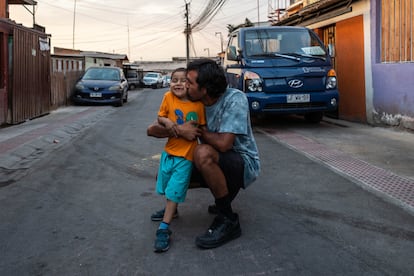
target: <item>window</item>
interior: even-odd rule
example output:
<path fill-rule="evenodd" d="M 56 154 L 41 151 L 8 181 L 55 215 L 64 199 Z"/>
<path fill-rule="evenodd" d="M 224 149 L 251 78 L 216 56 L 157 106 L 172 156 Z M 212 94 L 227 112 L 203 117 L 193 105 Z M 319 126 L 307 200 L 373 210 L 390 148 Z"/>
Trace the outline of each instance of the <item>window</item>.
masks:
<path fill-rule="evenodd" d="M 382 0 L 381 13 L 381 62 L 388 63 L 393 63 L 414 62 L 413 50 L 414 14 L 414 0 Z"/>

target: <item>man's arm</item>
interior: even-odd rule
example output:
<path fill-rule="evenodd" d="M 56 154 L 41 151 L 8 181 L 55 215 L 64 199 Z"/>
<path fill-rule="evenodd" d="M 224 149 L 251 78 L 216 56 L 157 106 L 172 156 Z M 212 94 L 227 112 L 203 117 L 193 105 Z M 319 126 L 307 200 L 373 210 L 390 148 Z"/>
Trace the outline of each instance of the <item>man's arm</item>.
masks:
<path fill-rule="evenodd" d="M 160 125 L 165 127 L 169 132 L 169 136 L 176 137 L 178 137 L 177 129 L 176 128 L 177 126 L 173 121 L 166 117 L 163 117 L 159 116 L 158 118 L 158 122 Z"/>
<path fill-rule="evenodd" d="M 168 129 L 158 123 L 158 121 L 155 122 L 148 126 L 147 131 L 147 135 L 150 136 L 158 138 L 165 138 L 170 137 L 170 133 L 169 133 Z"/>
<path fill-rule="evenodd" d="M 215 149 L 220 152 L 225 152 L 233 148 L 233 144 L 235 139 L 235 134 L 231 133 L 220 133 L 210 132 L 205 129 L 203 129 L 201 137 L 204 143 L 211 145 Z"/>

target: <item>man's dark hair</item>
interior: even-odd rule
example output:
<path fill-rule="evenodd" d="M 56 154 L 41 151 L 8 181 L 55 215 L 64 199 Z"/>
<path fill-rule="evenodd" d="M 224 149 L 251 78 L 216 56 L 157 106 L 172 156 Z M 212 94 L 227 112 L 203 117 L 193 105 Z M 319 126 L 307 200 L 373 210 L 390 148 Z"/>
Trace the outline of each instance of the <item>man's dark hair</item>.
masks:
<path fill-rule="evenodd" d="M 217 98 L 221 96 L 225 91 L 227 87 L 227 83 L 225 75 L 223 68 L 219 65 L 213 60 L 209 59 L 199 59 L 195 60 L 188 64 L 187 71 L 197 71 L 198 75 L 196 81 L 200 89 L 205 87 L 208 95 L 212 98 Z"/>

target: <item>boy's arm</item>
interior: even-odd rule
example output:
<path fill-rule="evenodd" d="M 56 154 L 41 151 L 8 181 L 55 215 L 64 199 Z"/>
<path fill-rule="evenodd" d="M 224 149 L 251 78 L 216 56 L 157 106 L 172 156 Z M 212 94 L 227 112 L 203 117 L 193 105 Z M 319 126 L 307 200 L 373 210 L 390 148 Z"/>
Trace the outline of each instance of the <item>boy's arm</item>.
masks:
<path fill-rule="evenodd" d="M 158 123 L 165 127 L 168 131 L 170 135 L 168 136 L 177 137 L 178 137 L 177 128 L 177 123 L 176 125 L 173 121 L 166 117 L 158 116 Z"/>
<path fill-rule="evenodd" d="M 201 131 L 200 129 L 193 126 L 193 122 L 190 121 L 176 127 L 178 136 L 190 141 L 197 139 L 195 138 L 201 135 Z M 171 133 L 167 130 L 168 129 L 156 121 L 149 126 L 148 125 L 147 131 L 147 135 L 150 136 L 158 138 L 164 138 L 171 137 Z"/>

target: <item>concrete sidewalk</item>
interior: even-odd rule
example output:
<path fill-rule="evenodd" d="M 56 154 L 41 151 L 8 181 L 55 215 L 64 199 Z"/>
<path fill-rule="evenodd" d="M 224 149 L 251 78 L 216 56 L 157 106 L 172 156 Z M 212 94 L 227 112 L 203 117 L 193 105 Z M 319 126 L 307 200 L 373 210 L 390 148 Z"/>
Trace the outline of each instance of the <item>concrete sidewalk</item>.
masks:
<path fill-rule="evenodd" d="M 255 125 L 256 129 L 292 149 L 303 154 L 307 157 L 328 167 L 364 188 L 397 205 L 414 214 L 414 133 L 391 128 L 374 127 L 326 118 L 316 132 L 311 126 L 301 128 L 279 125 Z M 0 128 L 0 187 L 11 184 L 27 173 L 33 163 L 39 160 L 45 155 L 57 149 L 117 109 L 111 106 L 72 106 L 58 109 L 47 115 L 18 125 Z M 131 93 L 133 99 L 138 93 Z M 340 127 L 332 128 L 332 124 Z"/>
<path fill-rule="evenodd" d="M 45 155 L 57 149 L 106 116 L 114 112 L 116 109 L 110 106 L 91 106 L 87 107 L 79 106 L 72 106 L 58 109 L 45 116 L 30 120 L 18 125 L 9 126 L 0 128 L 0 187 L 8 185 L 16 181 L 27 173 L 33 163 L 39 160 Z"/>

